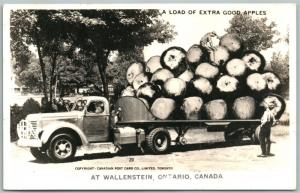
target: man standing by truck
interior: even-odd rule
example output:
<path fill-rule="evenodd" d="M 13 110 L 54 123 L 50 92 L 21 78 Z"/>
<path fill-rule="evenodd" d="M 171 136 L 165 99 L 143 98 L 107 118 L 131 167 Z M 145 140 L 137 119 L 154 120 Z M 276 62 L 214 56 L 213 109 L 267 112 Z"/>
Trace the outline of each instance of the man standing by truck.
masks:
<path fill-rule="evenodd" d="M 271 128 L 276 122 L 272 109 L 274 109 L 275 105 L 276 104 L 272 103 L 265 105 L 266 107 L 266 109 L 261 119 L 261 123 L 260 127 L 259 138 L 262 154 L 257 157 L 261 157 L 274 156 L 274 154 L 270 153 L 271 143 L 270 134 L 271 136 Z"/>

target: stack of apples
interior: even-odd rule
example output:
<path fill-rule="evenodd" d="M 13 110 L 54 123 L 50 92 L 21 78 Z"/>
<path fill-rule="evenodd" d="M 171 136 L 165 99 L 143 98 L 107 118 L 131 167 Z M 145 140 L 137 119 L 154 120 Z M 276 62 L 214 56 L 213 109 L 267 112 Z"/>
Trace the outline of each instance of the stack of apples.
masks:
<path fill-rule="evenodd" d="M 266 61 L 260 53 L 254 50 L 245 50 L 241 39 L 235 34 L 226 34 L 221 37 L 218 45 L 210 49 L 199 44 L 191 46 L 187 51 L 180 47 L 173 46 L 164 51 L 160 56 L 153 56 L 146 62 L 138 62 L 131 64 L 126 73 L 126 78 L 128 82 L 128 86 L 122 91 L 121 96 L 125 96 L 136 97 L 142 100 L 156 118 L 161 119 L 186 119 L 190 120 L 205 119 L 217 120 L 226 119 L 246 119 L 259 118 L 266 107 L 272 103 L 277 107 L 273 109 L 275 115 L 279 115 L 284 107 L 284 102 L 279 95 L 276 95 L 281 84 L 277 75 L 273 72 L 265 70 Z"/>

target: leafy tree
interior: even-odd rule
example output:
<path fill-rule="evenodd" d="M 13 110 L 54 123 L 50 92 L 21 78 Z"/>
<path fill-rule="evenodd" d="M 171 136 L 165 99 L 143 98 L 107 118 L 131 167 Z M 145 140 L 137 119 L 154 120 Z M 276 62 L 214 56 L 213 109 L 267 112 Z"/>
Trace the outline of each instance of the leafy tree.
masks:
<path fill-rule="evenodd" d="M 14 10 L 11 14 L 11 34 L 12 50 L 18 53 L 17 44 L 27 46 L 32 45 L 36 46 L 41 70 L 43 86 L 43 93 L 48 101 L 48 89 L 50 96 L 50 103 L 52 98 L 53 88 L 58 78 L 58 69 L 60 65 L 64 65 L 63 62 L 57 63 L 59 58 L 64 57 L 70 58 L 73 62 L 74 51 L 77 49 L 81 50 L 81 54 L 86 57 L 95 60 L 104 90 L 104 95 L 108 97 L 108 85 L 106 71 L 108 64 L 108 57 L 111 52 L 117 50 L 121 52 L 148 45 L 155 40 L 159 42 L 169 42 L 175 33 L 169 23 L 164 22 L 161 18 L 158 10 Z M 48 68 L 50 72 L 46 72 Z M 94 70 L 94 67 L 89 68 Z"/>
<path fill-rule="evenodd" d="M 272 47 L 272 45 L 278 41 L 280 41 L 278 39 L 274 39 L 277 34 L 278 36 L 278 31 L 275 29 L 276 25 L 274 22 L 267 24 L 267 19 L 266 17 L 258 19 L 255 19 L 251 16 L 244 14 L 240 14 L 242 15 L 235 15 L 230 21 L 230 27 L 224 30 L 229 33 L 235 33 L 239 35 L 244 42 L 245 49 L 250 50 L 256 50 L 258 51 L 265 50 Z"/>
<path fill-rule="evenodd" d="M 11 14 L 11 19 L 10 26 L 11 24 L 10 32 L 10 36 L 12 41 L 10 43 L 10 48 L 13 60 L 13 62 L 12 60 L 13 66 L 16 71 L 21 71 L 27 67 L 30 61 L 31 55 L 32 54 L 30 51 L 24 36 L 25 32 L 31 27 L 31 25 L 33 18 L 30 18 L 30 15 L 25 11 L 21 10 L 19 11 L 12 11 Z M 21 29 L 20 26 L 24 26 Z"/>
<path fill-rule="evenodd" d="M 17 130 L 17 125 L 20 121 L 26 117 L 26 116 L 23 112 L 21 107 L 16 104 L 10 107 L 10 140 L 12 141 L 16 141 L 18 139 Z"/>
<path fill-rule="evenodd" d="M 49 81 L 49 100 L 52 104 L 53 92 L 54 88 L 56 88 L 57 79 L 58 73 L 57 73 L 59 65 L 58 62 L 60 58 L 60 62 L 69 58 L 72 58 L 75 48 L 73 43 L 67 33 L 61 33 L 66 30 L 62 24 L 56 22 L 52 22 L 52 16 L 57 12 L 54 10 L 35 10 L 35 14 L 37 15 L 39 27 L 39 33 L 42 44 L 41 45 L 41 56 L 48 60 L 48 65 L 50 66 Z M 57 29 L 60 28 L 60 30 Z"/>
<path fill-rule="evenodd" d="M 115 97 L 119 97 L 121 90 L 122 90 L 127 86 L 126 73 L 127 70 L 130 65 L 135 62 L 140 62 L 144 61 L 143 50 L 143 48 L 141 48 L 135 47 L 134 49 L 126 51 L 122 51 L 118 53 L 116 60 L 109 63 L 106 70 L 107 78 L 108 82 L 114 86 L 115 92 Z"/>
<path fill-rule="evenodd" d="M 31 59 L 31 62 L 29 66 L 28 64 L 28 67 L 23 69 L 23 70 L 18 73 L 18 79 L 24 86 L 28 88 L 30 92 L 42 91 L 41 84 L 42 86 L 42 80 L 40 74 L 40 65 L 39 67 L 38 61 Z"/>
<path fill-rule="evenodd" d="M 28 50 L 28 46 L 32 44 L 36 45 L 38 53 L 43 83 L 43 92 L 46 98 L 48 98 L 47 85 L 45 66 L 41 50 L 42 50 L 42 44 L 41 37 L 42 37 L 39 32 L 41 28 L 39 26 L 38 18 L 34 10 L 12 10 L 11 13 L 10 21 L 11 45 L 12 55 L 17 56 L 16 54 L 20 52 L 18 46 L 22 46 Z M 21 63 L 20 63 L 20 65 L 25 65 Z"/>
<path fill-rule="evenodd" d="M 40 112 L 41 109 L 39 108 L 41 108 L 39 103 L 32 98 L 28 98 L 30 99 L 27 99 L 23 105 L 23 109 L 24 113 L 29 114 L 37 113 Z"/>
<path fill-rule="evenodd" d="M 282 87 L 281 85 L 280 91 L 279 91 L 281 95 L 287 98 L 289 97 L 289 55 L 288 53 L 284 55 L 280 53 L 273 53 L 272 60 L 271 59 L 270 65 L 272 69 L 279 77 L 281 81 Z"/>
<path fill-rule="evenodd" d="M 57 79 L 59 83 L 60 91 L 60 96 L 63 97 L 66 89 L 70 88 L 70 86 L 74 88 L 75 87 L 76 87 L 78 92 L 79 87 L 91 85 L 91 84 L 96 85 L 100 83 L 101 83 L 100 77 L 96 62 L 96 58 L 92 55 L 87 55 L 84 51 L 83 53 L 80 49 L 76 49 L 73 53 L 66 57 L 60 57 L 58 61 L 58 69 L 57 73 L 58 75 Z"/>
<path fill-rule="evenodd" d="M 66 43 L 69 43 L 67 38 L 64 33 L 60 33 L 57 29 L 57 24 L 53 22 L 48 22 L 51 20 L 51 16 L 56 11 L 46 10 L 22 10 L 18 9 L 11 12 L 11 21 L 10 19 L 11 27 L 11 44 L 12 56 L 16 58 L 16 63 L 17 67 L 23 71 L 28 65 L 28 60 L 25 62 L 21 62 L 19 54 L 25 57 L 29 46 L 32 45 L 36 47 L 37 51 L 40 68 L 42 77 L 43 89 L 43 94 L 48 102 L 48 90 L 50 102 L 52 102 L 53 88 L 56 78 L 57 63 L 57 59 L 60 55 L 64 55 L 68 53 L 70 49 L 66 49 Z M 24 52 L 20 51 L 20 47 L 22 48 L 26 48 Z M 46 71 L 49 69 L 49 72 Z"/>
<path fill-rule="evenodd" d="M 35 55 L 35 54 L 28 50 L 28 52 L 23 50 L 23 51 L 16 47 L 12 53 L 13 56 L 11 61 L 14 73 L 15 73 L 17 81 L 18 81 L 27 88 L 29 89 L 29 92 L 34 92 L 39 91 L 39 93 L 42 89 L 41 84 L 42 86 L 42 80 L 40 74 L 40 67 L 38 61 L 38 60 Z M 27 45 L 24 48 L 28 49 Z M 17 57 L 21 56 L 23 59 Z"/>
<path fill-rule="evenodd" d="M 59 63 L 58 74 L 58 78 L 60 83 L 61 91 L 61 96 L 63 95 L 65 86 L 66 87 L 71 87 L 69 86 L 74 85 L 78 88 L 80 86 L 84 85 L 85 81 L 85 78 L 87 73 L 83 66 L 79 65 L 73 60 L 72 60 L 68 58 L 62 58 Z"/>
<path fill-rule="evenodd" d="M 89 55 L 93 55 L 96 57 L 96 61 L 100 75 L 104 90 L 104 95 L 108 98 L 108 85 L 106 71 L 108 64 L 108 57 L 111 52 L 116 50 L 121 51 L 131 50 L 136 47 L 142 47 L 150 44 L 155 40 L 162 43 L 167 42 L 172 39 L 173 35 L 175 34 L 172 27 L 169 23 L 165 22 L 161 19 L 159 10 L 58 10 L 52 17 L 51 21 L 62 25 L 70 31 L 64 32 L 71 35 L 75 44 L 83 50 Z"/>

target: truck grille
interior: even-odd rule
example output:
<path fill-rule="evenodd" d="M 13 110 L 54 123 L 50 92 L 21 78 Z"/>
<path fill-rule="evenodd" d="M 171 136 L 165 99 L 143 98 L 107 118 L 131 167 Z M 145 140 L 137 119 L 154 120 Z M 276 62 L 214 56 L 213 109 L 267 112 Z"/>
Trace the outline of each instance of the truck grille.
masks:
<path fill-rule="evenodd" d="M 17 127 L 18 135 L 19 138 L 26 139 L 38 139 L 37 133 L 38 135 L 37 128 L 37 121 L 31 121 L 21 120 Z"/>
<path fill-rule="evenodd" d="M 37 128 L 37 121 L 30 121 L 32 129 L 36 130 Z"/>

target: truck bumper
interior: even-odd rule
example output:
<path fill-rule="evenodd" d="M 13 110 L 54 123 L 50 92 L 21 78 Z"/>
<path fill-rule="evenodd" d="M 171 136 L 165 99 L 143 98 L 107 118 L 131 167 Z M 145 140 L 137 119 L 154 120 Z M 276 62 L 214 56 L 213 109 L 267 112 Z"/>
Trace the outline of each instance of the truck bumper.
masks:
<path fill-rule="evenodd" d="M 40 140 L 36 139 L 20 139 L 17 141 L 17 145 L 21 147 L 42 147 L 42 142 Z"/>

